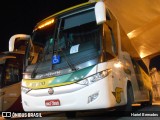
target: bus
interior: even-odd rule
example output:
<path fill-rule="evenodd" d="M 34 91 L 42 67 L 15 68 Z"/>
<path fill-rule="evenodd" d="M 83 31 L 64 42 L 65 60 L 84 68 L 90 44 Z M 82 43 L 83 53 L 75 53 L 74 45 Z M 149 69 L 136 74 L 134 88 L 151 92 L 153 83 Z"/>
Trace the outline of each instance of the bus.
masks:
<path fill-rule="evenodd" d="M 124 32 L 113 13 L 109 10 L 103 1 L 99 1 L 97 2 L 87 2 L 64 10 L 54 14 L 37 23 L 33 31 L 33 33 L 28 42 L 25 54 L 23 77 L 21 85 L 22 104 L 25 111 L 69 111 L 88 110 L 110 108 L 120 106 L 125 106 L 125 110 L 131 110 L 132 107 L 132 103 L 141 103 L 144 105 L 152 105 L 152 89 L 149 76 L 147 73 L 147 68 L 143 66 L 143 61 L 139 58 L 130 55 L 123 46 L 124 36 Z M 10 45 L 14 45 L 13 39 Z M 126 36 L 125 40 L 129 40 Z"/>
<path fill-rule="evenodd" d="M 11 52 L 8 51 L 0 53 L 0 111 L 5 112 L 3 111 L 12 112 L 18 112 L 23 111 L 23 108 L 21 102 L 21 84 L 23 68 L 23 62 L 25 53 L 26 45 L 28 41 L 26 41 L 27 37 L 26 35 L 22 34 L 18 34 L 13 36 L 9 39 L 14 39 L 14 46 L 11 46 L 15 49 Z M 25 40 L 22 39 L 25 38 Z"/>
<path fill-rule="evenodd" d="M 22 111 L 21 96 L 21 85 L 20 81 L 22 80 L 22 68 L 23 58 L 24 54 L 12 52 L 13 53 L 6 52 L 4 52 L 0 54 L 0 111 Z"/>

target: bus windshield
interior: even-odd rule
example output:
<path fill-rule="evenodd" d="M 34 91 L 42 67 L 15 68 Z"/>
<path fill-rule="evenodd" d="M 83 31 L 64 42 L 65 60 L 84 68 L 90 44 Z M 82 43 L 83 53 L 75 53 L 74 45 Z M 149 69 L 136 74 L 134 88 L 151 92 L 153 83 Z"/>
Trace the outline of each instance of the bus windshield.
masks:
<path fill-rule="evenodd" d="M 101 33 L 102 29 L 101 25 L 97 26 L 95 18 L 94 9 L 86 11 L 85 11 L 65 16 L 59 16 L 57 22 L 59 27 L 55 29 L 55 24 L 49 25 L 41 29 L 37 29 L 33 34 L 32 38 L 34 46 L 39 46 L 35 48 L 37 49 L 37 51 L 43 50 L 39 54 L 38 59 L 36 64 L 30 65 L 27 67 L 26 72 L 33 72 L 33 71 L 37 73 L 46 73 L 50 71 L 57 71 L 67 69 L 80 69 L 76 67 L 76 66 L 94 59 L 96 62 L 92 63 L 92 65 L 96 65 L 98 61 L 98 58 L 100 54 Z M 59 56 L 60 59 L 58 63 L 54 63 L 54 56 Z M 87 64 L 88 65 L 83 66 L 83 68 L 90 66 L 91 64 Z"/>
<path fill-rule="evenodd" d="M 61 23 L 58 33 L 57 42 L 55 45 L 55 49 L 56 49 L 61 52 L 56 53 L 55 51 L 55 54 L 59 54 L 62 58 L 67 59 L 69 59 L 70 63 L 71 64 L 75 65 L 97 58 L 100 52 L 100 38 L 101 40 L 100 29 L 101 31 L 100 26 L 97 26 L 95 19 L 94 11 L 86 11 L 81 13 L 73 15 L 63 18 L 60 19 L 60 23 Z M 53 68 L 60 67 L 60 64 L 58 67 L 58 65 Z M 64 57 L 67 56 L 67 58 Z"/>

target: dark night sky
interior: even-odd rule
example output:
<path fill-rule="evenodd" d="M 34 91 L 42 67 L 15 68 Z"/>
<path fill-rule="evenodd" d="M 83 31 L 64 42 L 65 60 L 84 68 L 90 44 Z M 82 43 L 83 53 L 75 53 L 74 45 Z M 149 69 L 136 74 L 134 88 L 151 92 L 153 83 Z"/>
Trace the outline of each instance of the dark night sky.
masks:
<path fill-rule="evenodd" d="M 3 0 L 5 1 L 1 1 L 0 6 L 0 48 L 0 52 L 7 51 L 8 51 L 8 42 L 11 36 L 15 34 L 21 34 L 19 33 L 26 34 L 32 34 L 32 30 L 36 24 L 38 22 L 52 14 L 61 10 L 65 9 L 65 8 L 73 6 L 81 3 L 89 1 L 87 0 Z M 160 70 L 160 65 L 159 68 Z"/>
<path fill-rule="evenodd" d="M 6 0 L 0 3 L 0 42 L 1 40 L 0 47 L 0 52 L 7 51 L 8 51 L 8 42 L 11 36 L 15 34 L 19 34 L 21 33 L 26 34 L 30 34 L 31 35 L 33 27 L 37 24 L 36 23 L 54 13 L 64 9 L 80 3 L 86 2 L 89 0 Z"/>

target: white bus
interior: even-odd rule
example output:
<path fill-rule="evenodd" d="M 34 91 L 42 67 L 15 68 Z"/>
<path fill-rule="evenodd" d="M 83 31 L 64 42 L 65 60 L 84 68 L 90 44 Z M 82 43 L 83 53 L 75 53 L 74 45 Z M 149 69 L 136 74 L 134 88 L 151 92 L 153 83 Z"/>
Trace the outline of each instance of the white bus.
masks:
<path fill-rule="evenodd" d="M 141 62 L 141 60 L 131 57 L 127 51 L 122 50 L 123 43 L 121 42 L 123 31 L 120 27 L 116 19 L 112 14 L 105 6 L 104 2 L 100 1 L 91 3 L 89 2 L 72 7 L 50 16 L 40 22 L 35 26 L 31 40 L 28 44 L 26 50 L 23 77 L 21 87 L 22 103 L 25 111 L 67 111 L 88 110 L 108 108 L 125 105 L 126 110 L 130 109 L 132 103 L 141 103 L 151 105 L 152 101 L 152 90 L 149 75 L 141 68 L 145 68 Z"/>

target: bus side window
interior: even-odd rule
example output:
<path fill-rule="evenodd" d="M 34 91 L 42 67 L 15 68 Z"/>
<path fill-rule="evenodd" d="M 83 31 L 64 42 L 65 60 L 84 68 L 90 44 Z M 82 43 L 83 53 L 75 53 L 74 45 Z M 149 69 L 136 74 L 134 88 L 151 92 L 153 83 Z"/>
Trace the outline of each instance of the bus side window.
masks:
<path fill-rule="evenodd" d="M 137 62 L 142 69 L 143 69 L 145 73 L 149 75 L 149 72 L 146 66 L 142 60 L 138 60 Z"/>
<path fill-rule="evenodd" d="M 14 61 L 10 60 L 7 60 L 6 64 L 5 73 L 5 77 L 4 82 L 5 86 L 13 84 L 19 82 L 21 78 L 20 77 L 20 71 L 18 63 L 15 63 L 15 59 Z"/>
<path fill-rule="evenodd" d="M 139 90 L 143 90 L 144 89 L 144 85 L 141 73 L 140 67 L 137 62 L 137 61 L 132 58 L 131 61 L 132 59 L 133 66 L 135 73 L 136 78 L 138 83 L 139 89 Z"/>
<path fill-rule="evenodd" d="M 112 29 L 107 26 L 107 24 L 104 24 L 103 27 L 103 38 L 104 38 L 103 42 L 104 48 L 106 52 L 108 55 L 108 59 L 110 59 L 114 58 L 117 54 L 117 48 L 115 39 L 113 33 Z"/>
<path fill-rule="evenodd" d="M 117 47 L 114 35 L 112 29 L 109 27 L 110 32 L 111 36 L 112 46 L 112 50 L 115 55 L 117 55 L 118 54 Z"/>

